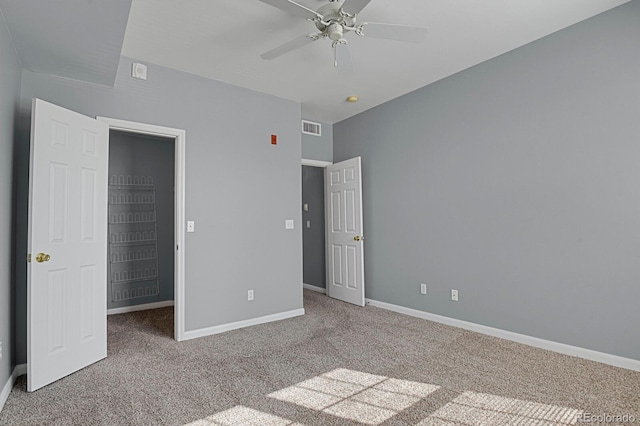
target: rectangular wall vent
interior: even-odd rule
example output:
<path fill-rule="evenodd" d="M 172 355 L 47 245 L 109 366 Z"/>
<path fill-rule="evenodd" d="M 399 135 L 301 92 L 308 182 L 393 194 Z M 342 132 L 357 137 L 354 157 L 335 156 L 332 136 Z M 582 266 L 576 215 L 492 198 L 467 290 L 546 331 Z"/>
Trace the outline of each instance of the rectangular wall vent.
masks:
<path fill-rule="evenodd" d="M 317 136 L 321 136 L 321 124 L 319 123 L 312 122 L 310 121 L 302 120 L 302 133 Z"/>

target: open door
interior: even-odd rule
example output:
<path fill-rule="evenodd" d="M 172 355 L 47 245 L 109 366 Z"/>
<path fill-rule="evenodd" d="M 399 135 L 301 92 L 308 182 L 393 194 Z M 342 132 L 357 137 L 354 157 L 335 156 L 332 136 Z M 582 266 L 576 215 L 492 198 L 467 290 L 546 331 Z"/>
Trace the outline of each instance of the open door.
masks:
<path fill-rule="evenodd" d="M 104 123 L 35 98 L 32 105 L 29 212 L 28 227 L 27 322 L 27 391 L 33 391 L 106 357 L 106 305 L 108 126 Z"/>
<path fill-rule="evenodd" d="M 327 166 L 325 170 L 325 198 L 327 229 L 327 256 L 327 293 L 330 297 L 361 306 L 365 305 L 364 291 L 363 223 L 362 216 L 361 157 L 358 157 Z"/>

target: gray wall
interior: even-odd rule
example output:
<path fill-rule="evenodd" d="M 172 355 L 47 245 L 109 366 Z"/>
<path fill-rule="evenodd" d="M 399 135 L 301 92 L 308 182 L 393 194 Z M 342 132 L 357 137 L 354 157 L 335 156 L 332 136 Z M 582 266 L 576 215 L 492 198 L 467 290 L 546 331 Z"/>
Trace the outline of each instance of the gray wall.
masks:
<path fill-rule="evenodd" d="M 366 297 L 419 310 L 634 359 L 640 359 L 640 344 L 637 327 L 640 322 L 640 195 L 640 0 L 627 4 L 334 125 L 334 162 L 362 155 L 364 212 Z M 459 289 L 460 302 L 449 301 L 450 288 Z M 428 283 L 428 296 L 419 296 L 419 283 Z"/>
<path fill-rule="evenodd" d="M 16 52 L 12 43 L 4 17 L 0 10 L 0 341 L 2 341 L 3 353 L 0 362 L 0 388 L 4 386 L 9 378 L 15 364 L 14 352 L 15 342 L 14 328 L 15 322 L 15 316 L 13 300 L 13 276 L 15 257 L 13 251 L 13 242 L 15 238 L 12 225 L 14 188 L 13 169 L 14 145 L 14 118 L 19 99 L 21 76 L 21 67 Z M 25 257 L 19 256 L 23 266 L 25 265 Z"/>
<path fill-rule="evenodd" d="M 302 158 L 307 159 L 331 162 L 333 157 L 333 134 L 332 125 L 328 123 L 320 122 L 313 120 L 308 120 L 321 124 L 321 135 L 319 136 L 304 134 L 303 133 L 301 138 L 302 144 Z"/>
<path fill-rule="evenodd" d="M 290 101 L 158 66 L 149 65 L 147 82 L 130 78 L 131 60 L 122 57 L 114 89 L 106 87 L 23 71 L 21 98 L 21 141 L 18 166 L 22 171 L 28 166 L 28 133 L 31 98 L 37 97 L 90 116 L 103 116 L 184 129 L 186 133 L 186 219 L 196 221 L 196 232 L 186 234 L 186 327 L 188 331 L 302 308 L 302 258 L 300 161 L 301 155 L 300 104 Z M 17 349 L 18 362 L 26 362 L 25 276 L 23 270 L 18 278 Z M 27 173 L 20 173 L 19 178 L 22 197 L 18 200 L 19 218 L 26 212 Z M 17 253 L 25 253 L 26 223 L 20 219 Z M 286 231 L 283 223 L 287 218 L 295 219 L 295 229 Z M 247 302 L 247 289 L 255 289 L 255 301 Z M 278 146 L 270 145 L 270 134 L 278 134 Z"/>
<path fill-rule="evenodd" d="M 109 176 L 153 176 L 155 188 L 155 199 L 157 243 L 158 279 L 159 295 L 113 302 L 112 298 L 108 296 L 108 308 L 122 307 L 169 300 L 174 300 L 174 221 L 175 139 L 111 130 L 109 141 Z M 125 230 L 124 227 L 129 225 L 115 225 L 117 231 Z M 148 267 L 149 261 L 143 261 L 142 265 Z"/>
<path fill-rule="evenodd" d="M 324 202 L 324 168 L 320 167 L 302 166 L 302 204 L 308 204 L 309 210 L 302 212 L 303 240 L 303 282 L 315 286 L 325 288 L 326 277 L 325 262 L 325 225 Z M 310 221 L 310 227 L 307 227 L 307 221 Z"/>

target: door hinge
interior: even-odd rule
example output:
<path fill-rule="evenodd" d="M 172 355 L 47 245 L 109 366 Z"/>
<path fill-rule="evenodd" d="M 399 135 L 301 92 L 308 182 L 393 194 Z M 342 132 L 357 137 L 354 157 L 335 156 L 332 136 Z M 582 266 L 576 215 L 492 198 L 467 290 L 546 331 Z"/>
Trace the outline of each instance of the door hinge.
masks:
<path fill-rule="evenodd" d="M 27 254 L 27 263 L 31 263 L 31 254 L 29 254 L 31 253 Z"/>

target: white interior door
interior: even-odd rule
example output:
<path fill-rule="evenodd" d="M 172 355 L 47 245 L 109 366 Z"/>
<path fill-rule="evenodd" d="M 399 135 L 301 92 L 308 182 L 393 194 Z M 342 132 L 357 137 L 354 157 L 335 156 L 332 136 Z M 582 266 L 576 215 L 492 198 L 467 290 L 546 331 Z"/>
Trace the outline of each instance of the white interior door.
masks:
<path fill-rule="evenodd" d="M 361 158 L 357 157 L 342 162 L 327 166 L 325 173 L 325 198 L 327 229 L 327 294 L 331 297 L 364 307 L 364 270 L 362 208 Z"/>
<path fill-rule="evenodd" d="M 35 98 L 32 106 L 28 247 L 31 260 L 28 264 L 28 307 L 27 390 L 33 391 L 106 357 L 106 301 L 108 128 L 106 124 Z"/>

